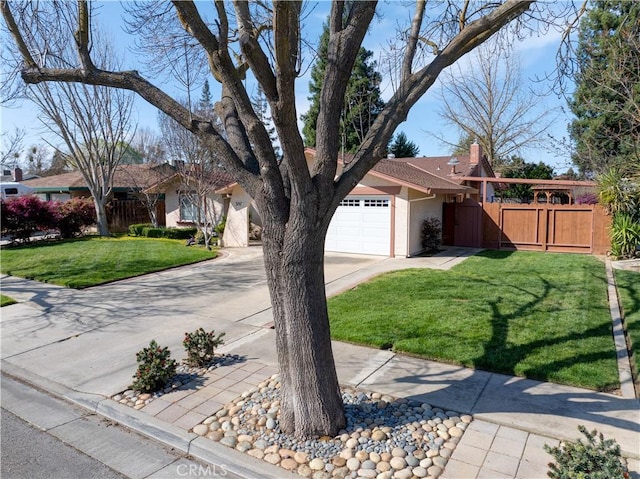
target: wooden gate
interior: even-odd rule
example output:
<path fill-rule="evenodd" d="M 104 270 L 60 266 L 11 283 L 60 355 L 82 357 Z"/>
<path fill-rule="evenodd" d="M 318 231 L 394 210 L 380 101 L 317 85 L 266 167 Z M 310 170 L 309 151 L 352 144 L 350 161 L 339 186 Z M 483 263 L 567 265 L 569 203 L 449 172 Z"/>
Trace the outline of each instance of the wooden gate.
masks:
<path fill-rule="evenodd" d="M 482 236 L 482 220 L 483 216 L 482 207 L 478 202 L 470 199 L 466 199 L 461 203 L 444 203 L 445 213 L 443 216 L 443 230 L 449 234 L 448 238 L 444 234 L 443 239 L 446 245 L 447 239 L 454 238 L 452 244 L 456 246 L 473 247 L 480 247 L 483 241 Z"/>
<path fill-rule="evenodd" d="M 448 241 L 451 245 L 503 249 L 534 250 L 599 254 L 605 254 L 609 248 L 608 229 L 611 221 L 602 208 L 596 205 L 509 204 L 497 203 L 480 204 L 472 200 L 466 200 L 462 203 L 455 203 L 451 212 L 451 204 L 447 205 L 449 211 L 443 216 L 444 222 L 454 220 L 454 227 L 445 224 L 442 229 L 453 232 L 453 241 L 443 235 L 443 241 Z"/>

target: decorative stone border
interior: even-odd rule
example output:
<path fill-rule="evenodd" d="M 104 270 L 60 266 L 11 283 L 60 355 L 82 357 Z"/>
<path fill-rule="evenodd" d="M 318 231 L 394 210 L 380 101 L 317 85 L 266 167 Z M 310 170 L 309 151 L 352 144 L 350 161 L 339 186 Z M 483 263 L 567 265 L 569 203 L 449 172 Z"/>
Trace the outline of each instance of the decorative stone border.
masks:
<path fill-rule="evenodd" d="M 279 389 L 279 375 L 277 374 L 243 394 L 194 427 L 192 432 L 306 477 L 321 479 L 355 477 L 383 479 L 436 478 L 441 474 L 448 460 L 473 417 L 432 407 L 426 403 L 348 388 L 344 388 L 342 394 L 347 422 L 346 428 L 336 437 L 322 437 L 302 441 L 283 433 L 277 424 L 280 410 Z"/>

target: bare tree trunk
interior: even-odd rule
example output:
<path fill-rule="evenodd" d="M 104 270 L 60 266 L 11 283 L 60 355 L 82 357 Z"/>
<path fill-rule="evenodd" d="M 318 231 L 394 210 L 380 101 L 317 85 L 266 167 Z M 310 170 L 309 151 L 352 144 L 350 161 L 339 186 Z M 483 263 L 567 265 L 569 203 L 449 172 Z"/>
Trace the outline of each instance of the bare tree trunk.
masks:
<path fill-rule="evenodd" d="M 280 426 L 283 431 L 301 438 L 322 435 L 336 435 L 339 430 L 345 427 L 344 409 L 338 383 L 331 343 L 324 280 L 324 231 L 319 231 L 304 222 L 290 222 L 287 226 L 267 219 L 264 225 L 263 238 L 264 259 L 271 295 L 274 314 L 277 348 L 281 379 L 281 405 Z"/>
<path fill-rule="evenodd" d="M 106 203 L 100 200 L 93 196 L 94 203 L 96 212 L 96 224 L 99 236 L 109 236 L 110 234 L 108 223 L 108 218 L 106 212 Z"/>

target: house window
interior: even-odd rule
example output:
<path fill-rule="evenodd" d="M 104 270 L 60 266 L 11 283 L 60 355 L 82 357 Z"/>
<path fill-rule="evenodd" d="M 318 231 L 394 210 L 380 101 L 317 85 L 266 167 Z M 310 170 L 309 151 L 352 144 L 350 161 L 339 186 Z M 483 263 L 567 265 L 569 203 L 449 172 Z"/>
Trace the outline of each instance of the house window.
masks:
<path fill-rule="evenodd" d="M 341 201 L 340 206 L 355 207 L 359 207 L 360 205 L 360 200 L 358 199 L 345 199 Z"/>
<path fill-rule="evenodd" d="M 198 206 L 193 197 L 188 195 L 180 195 L 180 220 L 184 222 L 198 222 Z"/>

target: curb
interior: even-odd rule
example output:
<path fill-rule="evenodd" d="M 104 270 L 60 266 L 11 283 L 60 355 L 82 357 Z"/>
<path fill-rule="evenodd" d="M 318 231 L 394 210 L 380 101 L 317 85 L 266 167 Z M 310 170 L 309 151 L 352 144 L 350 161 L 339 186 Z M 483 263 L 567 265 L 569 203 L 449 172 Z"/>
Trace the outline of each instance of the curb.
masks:
<path fill-rule="evenodd" d="M 608 258 L 605 263 L 607 280 L 607 285 L 610 313 L 613 324 L 613 337 L 616 350 L 617 363 L 622 397 L 628 399 L 635 399 L 636 397 L 634 385 L 624 331 L 614 275 L 611 261 Z"/>
<path fill-rule="evenodd" d="M 102 396 L 72 390 L 63 385 L 34 374 L 8 362 L 2 361 L 2 374 L 8 377 L 59 399 L 65 400 L 112 421 L 212 466 L 216 470 L 227 471 L 247 479 L 280 479 L 287 476 L 296 477 L 293 473 L 205 438 L 199 436 L 167 423 L 145 413 L 120 404 Z"/>

